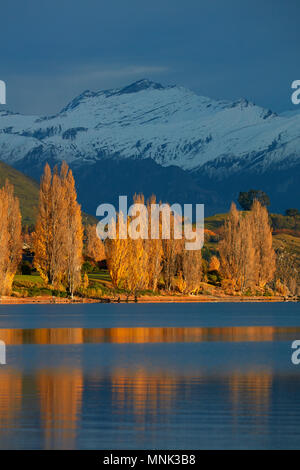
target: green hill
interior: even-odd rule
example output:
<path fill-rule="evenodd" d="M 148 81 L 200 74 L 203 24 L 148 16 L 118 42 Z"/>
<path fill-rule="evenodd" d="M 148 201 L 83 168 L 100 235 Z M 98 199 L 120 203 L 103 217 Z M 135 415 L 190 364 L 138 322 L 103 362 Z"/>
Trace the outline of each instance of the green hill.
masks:
<path fill-rule="evenodd" d="M 205 229 L 215 232 L 216 231 L 222 227 L 228 214 L 226 213 L 222 214 L 217 214 L 213 216 L 207 217 L 205 219 Z"/>
<path fill-rule="evenodd" d="M 22 216 L 22 222 L 23 226 L 27 226 L 34 225 L 36 220 L 38 208 L 39 186 L 37 182 L 3 162 L 0 162 L 0 188 L 5 184 L 6 178 L 14 186 L 16 195 L 19 199 Z M 93 224 L 98 221 L 95 217 L 83 213 L 83 224 Z"/>
<path fill-rule="evenodd" d="M 34 224 L 37 214 L 38 202 L 39 190 L 38 185 L 35 181 L 18 171 L 2 162 L 0 162 L 0 188 L 5 184 L 7 178 L 14 187 L 16 196 L 19 198 L 22 215 L 22 221 L 23 225 L 30 225 Z"/>

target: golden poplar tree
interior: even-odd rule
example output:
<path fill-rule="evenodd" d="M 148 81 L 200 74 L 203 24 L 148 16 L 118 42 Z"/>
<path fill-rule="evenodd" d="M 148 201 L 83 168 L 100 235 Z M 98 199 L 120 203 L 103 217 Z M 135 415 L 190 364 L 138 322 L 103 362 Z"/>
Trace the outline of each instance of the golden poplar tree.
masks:
<path fill-rule="evenodd" d="M 256 199 L 253 204 L 249 215 L 251 220 L 251 229 L 256 260 L 255 261 L 256 284 L 260 287 L 264 287 L 267 283 L 273 279 L 276 269 L 276 255 L 273 247 L 272 232 L 269 222 L 269 217 L 267 209 Z"/>
<path fill-rule="evenodd" d="M 96 227 L 96 225 L 87 225 L 86 230 L 85 249 L 84 251 L 86 256 L 91 259 L 97 263 L 104 260 L 106 256 L 105 255 L 105 248 L 103 243 L 100 239 L 97 234 Z"/>
<path fill-rule="evenodd" d="M 179 255 L 182 251 L 181 240 L 175 240 L 173 237 L 169 239 L 162 239 L 162 249 L 163 253 L 162 260 L 162 267 L 163 265 L 162 273 L 166 291 L 171 290 L 174 286 L 174 282 L 175 276 L 177 272 L 179 263 Z"/>
<path fill-rule="evenodd" d="M 83 242 L 83 231 L 81 217 L 81 208 L 77 202 L 77 198 L 74 179 L 71 171 L 66 163 L 64 162 L 59 173 L 57 166 L 54 170 L 52 175 L 49 165 L 46 164 L 40 187 L 39 211 L 34 237 L 34 264 L 44 281 L 53 286 L 58 288 L 63 283 L 72 297 L 75 290 L 81 281 L 82 250 Z"/>
<path fill-rule="evenodd" d="M 65 196 L 66 216 L 64 227 L 65 225 L 65 241 L 64 245 L 65 253 L 65 283 L 67 290 L 71 297 L 73 297 L 75 290 L 81 283 L 82 252 L 83 250 L 83 229 L 81 212 L 81 208 L 77 201 L 77 196 L 74 178 L 72 172 L 65 163 L 62 166 L 61 174 L 62 184 L 65 190 Z"/>
<path fill-rule="evenodd" d="M 65 228 L 66 218 L 65 189 L 62 184 L 63 183 L 56 167 L 52 175 L 50 167 L 47 163 L 41 180 L 39 202 L 39 210 L 34 237 L 34 265 L 45 282 L 53 286 L 57 286 L 61 283 L 65 261 L 64 257 L 65 253 Z"/>
<path fill-rule="evenodd" d="M 238 231 L 239 236 L 237 246 L 236 245 L 237 253 L 238 268 L 237 275 L 237 285 L 240 290 L 250 289 L 255 286 L 255 270 L 256 254 L 254 245 L 253 240 L 253 234 L 252 230 L 251 221 L 248 214 L 240 215 Z"/>
<path fill-rule="evenodd" d="M 162 270 L 162 257 L 163 255 L 162 242 L 161 238 L 155 239 L 151 239 L 151 206 L 156 203 L 156 198 L 153 194 L 147 202 L 148 219 L 149 223 L 148 228 L 148 238 L 145 242 L 145 249 L 147 253 L 148 267 L 147 265 L 148 277 L 148 288 L 154 291 L 157 289 L 158 284 L 159 280 Z"/>
<path fill-rule="evenodd" d="M 8 226 L 7 222 L 8 206 L 8 202 L 5 191 L 2 188 L 0 191 L 0 294 L 4 295 L 5 271 L 6 267 L 8 263 L 9 254 L 7 241 L 8 239 Z"/>
<path fill-rule="evenodd" d="M 232 203 L 230 211 L 223 228 L 222 239 L 219 244 L 219 249 L 222 271 L 224 278 L 231 281 L 236 282 L 238 275 L 239 256 L 238 252 L 239 246 L 239 213 L 234 203 Z"/>
<path fill-rule="evenodd" d="M 255 255 L 255 251 L 253 243 L 252 234 L 251 222 L 248 215 L 239 213 L 234 203 L 232 203 L 230 212 L 223 228 L 223 237 L 219 245 L 221 268 L 224 278 L 231 281 L 234 287 L 238 290 L 242 290 L 253 287 L 255 283 L 254 271 Z"/>
<path fill-rule="evenodd" d="M 125 264 L 126 266 L 124 280 L 124 287 L 132 294 L 137 295 L 138 291 L 139 291 L 148 287 L 149 278 L 147 269 L 148 265 L 148 261 L 147 254 L 145 248 L 144 240 L 140 239 L 134 240 L 129 237 L 127 241 L 127 249 L 126 251 L 127 255 L 125 259 Z"/>
<path fill-rule="evenodd" d="M 0 295 L 9 295 L 11 292 L 13 279 L 22 256 L 22 251 L 21 216 L 18 197 L 17 199 L 14 195 L 14 191 L 13 186 L 6 181 L 5 186 L 0 191 Z"/>
<path fill-rule="evenodd" d="M 177 272 L 179 268 L 180 260 L 180 255 L 182 251 L 183 243 L 183 239 L 175 239 L 175 226 L 176 222 L 175 217 L 177 217 L 174 213 L 170 212 L 170 218 L 167 220 L 165 220 L 166 228 L 166 233 L 170 234 L 169 238 L 163 238 L 162 230 L 163 228 L 161 224 L 160 228 L 161 232 L 162 261 L 162 276 L 164 283 L 165 288 L 167 291 L 172 290 L 175 285 L 175 277 Z M 166 206 L 170 206 L 167 203 Z"/>
<path fill-rule="evenodd" d="M 184 281 L 184 292 L 191 293 L 196 293 L 199 289 L 202 277 L 202 257 L 201 250 L 186 250 L 183 245 L 182 258 L 182 275 L 180 280 L 183 279 Z"/>
<path fill-rule="evenodd" d="M 105 243 L 105 247 L 106 259 L 108 268 L 112 283 L 115 288 L 119 288 L 121 287 L 126 275 L 126 271 L 128 267 L 129 252 L 128 247 L 128 240 L 119 237 L 119 224 L 123 224 L 127 225 L 127 221 L 123 221 L 123 215 L 117 215 L 116 221 L 111 221 L 112 230 L 115 230 L 116 238 L 108 238 Z"/>
<path fill-rule="evenodd" d="M 225 278 L 233 281 L 239 291 L 256 286 L 260 288 L 264 288 L 266 284 L 274 278 L 276 267 L 276 262 L 275 253 L 272 244 L 272 232 L 269 223 L 267 209 L 261 205 L 258 201 L 254 201 L 251 211 L 244 213 L 239 213 L 233 203 L 223 229 L 223 238 L 219 244 L 219 248 L 222 272 Z"/>

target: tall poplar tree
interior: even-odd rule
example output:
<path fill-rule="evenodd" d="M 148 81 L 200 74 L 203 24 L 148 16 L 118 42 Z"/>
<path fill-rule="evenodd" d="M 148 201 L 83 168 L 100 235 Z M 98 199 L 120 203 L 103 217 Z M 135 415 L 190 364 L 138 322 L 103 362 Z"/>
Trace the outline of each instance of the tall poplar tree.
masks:
<path fill-rule="evenodd" d="M 260 287 L 264 287 L 267 283 L 273 279 L 276 269 L 276 255 L 273 247 L 272 232 L 269 222 L 269 217 L 267 209 L 256 199 L 253 203 L 250 213 L 251 223 L 251 229 L 253 240 L 253 244 L 255 251 L 256 284 Z"/>
<path fill-rule="evenodd" d="M 155 239 L 151 237 L 151 206 L 156 204 L 156 198 L 153 194 L 147 202 L 148 220 L 148 238 L 145 242 L 145 249 L 147 253 L 147 258 L 148 264 L 147 268 L 148 274 L 148 288 L 154 291 L 157 289 L 158 284 L 159 280 L 162 270 L 162 257 L 163 255 L 162 242 L 161 238 Z"/>
<path fill-rule="evenodd" d="M 77 202 L 77 198 L 74 179 L 72 173 L 67 164 L 63 162 L 60 172 L 55 168 L 52 175 L 49 165 L 46 164 L 40 187 L 39 210 L 34 238 L 34 264 L 44 281 L 54 287 L 59 287 L 62 283 L 72 297 L 76 288 L 80 284 L 81 278 L 82 253 L 83 241 L 83 232 L 80 207 Z"/>
<path fill-rule="evenodd" d="M 85 246 L 84 253 L 87 257 L 91 259 L 97 263 L 105 259 L 106 257 L 104 244 L 97 234 L 96 225 L 88 225 L 86 228 Z"/>
<path fill-rule="evenodd" d="M 220 258 L 222 269 L 223 275 L 225 278 L 236 282 L 238 276 L 239 256 L 238 252 L 239 242 L 239 213 L 234 203 L 232 203 L 230 211 L 223 228 L 223 235 L 222 239 L 219 244 L 219 248 Z"/>
<path fill-rule="evenodd" d="M 18 198 L 14 196 L 14 191 L 13 187 L 7 180 L 4 187 L 0 191 L 0 295 L 9 295 L 11 292 L 13 279 L 22 256 L 21 216 Z"/>
<path fill-rule="evenodd" d="M 198 288 L 199 289 L 202 277 L 202 259 L 201 250 L 186 250 L 183 245 L 182 258 L 182 277 L 185 283 L 184 286 L 185 286 L 184 291 L 188 293 L 197 292 Z"/>
<path fill-rule="evenodd" d="M 219 245 L 220 259 L 222 272 L 225 279 L 232 280 L 238 290 L 242 290 L 256 286 L 262 288 L 275 277 L 276 262 L 275 253 L 272 244 L 272 232 L 269 224 L 267 209 L 261 205 L 260 201 L 254 201 L 251 211 L 246 213 L 241 213 L 237 211 L 236 206 L 232 204 L 230 212 L 223 228 L 223 237 Z"/>
<path fill-rule="evenodd" d="M 58 287 L 62 279 L 64 263 L 65 249 L 65 230 L 64 225 L 66 220 L 65 191 L 57 168 L 54 169 L 53 176 L 49 164 L 46 164 L 43 175 L 41 179 L 39 199 L 39 210 L 34 237 L 34 264 L 42 278 L 47 284 Z"/>
<path fill-rule="evenodd" d="M 80 285 L 81 281 L 82 254 L 83 248 L 83 229 L 81 212 L 81 208 L 77 201 L 77 196 L 74 178 L 72 172 L 64 162 L 61 171 L 62 184 L 65 190 L 65 196 L 66 216 L 64 227 L 65 225 L 65 241 L 64 245 L 65 251 L 65 283 L 68 293 L 73 297 L 76 288 Z"/>

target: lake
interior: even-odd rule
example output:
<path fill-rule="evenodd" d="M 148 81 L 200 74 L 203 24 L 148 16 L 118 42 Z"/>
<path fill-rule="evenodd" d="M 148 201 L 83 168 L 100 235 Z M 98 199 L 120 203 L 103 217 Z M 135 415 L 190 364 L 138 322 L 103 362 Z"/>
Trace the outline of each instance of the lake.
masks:
<path fill-rule="evenodd" d="M 7 365 L 0 365 L 0 449 L 261 449 L 300 448 L 300 367 L 291 363 L 291 342 L 300 338 L 300 309 L 298 303 L 193 303 L 189 304 L 175 303 L 171 304 L 89 304 L 67 305 L 0 305 L 0 339 L 6 343 Z"/>

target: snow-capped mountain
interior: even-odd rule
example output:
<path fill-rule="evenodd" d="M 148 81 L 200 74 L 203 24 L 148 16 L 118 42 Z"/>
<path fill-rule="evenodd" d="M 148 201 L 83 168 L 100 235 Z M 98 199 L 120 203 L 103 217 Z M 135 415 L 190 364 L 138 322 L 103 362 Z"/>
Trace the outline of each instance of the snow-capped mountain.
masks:
<path fill-rule="evenodd" d="M 300 165 L 300 113 L 290 113 L 279 115 L 255 105 L 244 99 L 234 102 L 214 100 L 200 96 L 185 88 L 174 86 L 164 87 L 148 80 L 142 80 L 123 88 L 96 92 L 86 91 L 77 97 L 56 115 L 44 117 L 40 116 L 26 116 L 0 110 L 0 160 L 21 169 L 31 176 L 38 176 L 45 161 L 55 162 L 65 160 L 81 174 L 95 174 L 113 161 L 134 166 L 134 162 L 139 165 L 148 159 L 160 167 L 175 167 L 192 175 L 194 181 L 201 182 L 201 188 L 212 189 L 206 182 L 216 180 L 223 181 L 243 175 L 260 176 L 275 171 L 292 171 Z"/>

